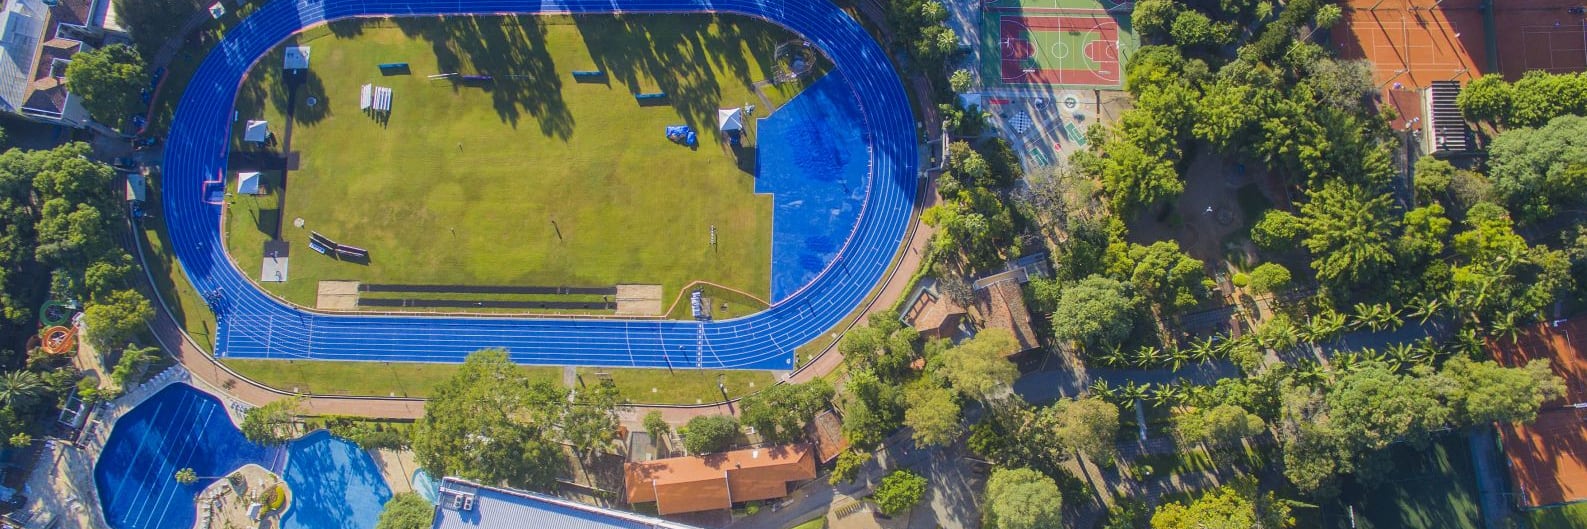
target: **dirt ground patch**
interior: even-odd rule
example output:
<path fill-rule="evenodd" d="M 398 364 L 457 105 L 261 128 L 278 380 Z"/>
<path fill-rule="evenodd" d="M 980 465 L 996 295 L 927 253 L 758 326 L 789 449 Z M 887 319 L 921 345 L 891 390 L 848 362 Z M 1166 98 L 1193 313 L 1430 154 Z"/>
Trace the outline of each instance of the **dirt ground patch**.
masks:
<path fill-rule="evenodd" d="M 1244 211 L 1248 206 L 1241 203 L 1253 200 L 1241 200 L 1241 194 L 1263 194 L 1253 188 L 1247 191 L 1241 191 L 1262 178 L 1261 169 L 1234 163 L 1201 147 L 1186 169 L 1185 189 L 1171 206 L 1163 206 L 1130 222 L 1129 238 L 1134 242 L 1145 244 L 1163 240 L 1175 240 L 1191 256 L 1209 263 L 1217 263 L 1228 259 L 1230 252 L 1225 243 L 1233 235 L 1242 234 L 1255 220 Z M 1242 254 L 1246 251 L 1243 247 L 1234 250 Z"/>

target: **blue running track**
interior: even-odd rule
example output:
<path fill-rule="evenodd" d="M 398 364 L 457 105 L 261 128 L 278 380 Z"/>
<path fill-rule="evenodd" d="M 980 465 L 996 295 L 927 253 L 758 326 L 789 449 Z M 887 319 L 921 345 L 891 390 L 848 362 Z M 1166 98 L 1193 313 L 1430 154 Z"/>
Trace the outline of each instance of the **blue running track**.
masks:
<path fill-rule="evenodd" d="M 193 286 L 208 296 L 218 316 L 216 354 L 220 357 L 365 361 L 459 362 L 470 352 L 491 346 L 507 349 L 516 363 L 660 368 L 791 369 L 796 348 L 838 324 L 882 277 L 908 225 L 919 166 L 915 122 L 900 80 L 879 45 L 849 16 L 826 0 L 272 0 L 234 27 L 202 63 L 181 99 L 164 154 L 163 206 L 175 250 Z M 235 94 L 245 72 L 274 46 L 298 31 L 331 20 L 363 16 L 415 16 L 526 13 L 689 13 L 695 12 L 733 13 L 763 18 L 798 32 L 827 55 L 857 100 L 870 156 L 870 172 L 855 226 L 825 268 L 804 286 L 778 299 L 770 309 L 742 318 L 712 322 L 401 316 L 325 314 L 288 305 L 259 290 L 226 255 L 220 232 L 221 209 L 214 198 L 222 192 Z"/>

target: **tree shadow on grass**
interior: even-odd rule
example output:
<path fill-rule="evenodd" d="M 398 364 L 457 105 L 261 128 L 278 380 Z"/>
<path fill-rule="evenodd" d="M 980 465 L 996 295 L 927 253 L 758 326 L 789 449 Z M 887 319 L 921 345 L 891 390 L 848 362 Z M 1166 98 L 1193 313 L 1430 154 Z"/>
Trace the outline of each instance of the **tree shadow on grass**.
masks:
<path fill-rule="evenodd" d="M 516 128 L 526 114 L 536 120 L 543 134 L 565 140 L 572 135 L 574 120 L 561 94 L 562 80 L 558 77 L 553 59 L 547 51 L 544 27 L 536 16 L 489 17 L 397 18 L 394 23 L 407 35 L 422 38 L 431 43 L 440 72 L 464 75 L 489 75 L 495 79 L 487 83 L 454 83 L 453 90 L 482 90 L 491 94 L 495 110 L 502 121 Z"/>
<path fill-rule="evenodd" d="M 611 81 L 625 86 L 633 93 L 660 91 L 668 95 L 667 101 L 687 124 L 720 140 L 715 121 L 717 108 L 738 106 L 746 102 L 722 100 L 722 82 L 737 82 L 753 92 L 753 83 L 770 77 L 771 56 L 779 36 L 778 32 L 744 28 L 750 19 L 730 16 L 677 15 L 628 17 L 616 16 L 573 16 L 597 69 L 605 72 Z M 750 57 L 745 51 L 746 46 L 751 50 L 764 50 L 759 69 L 752 71 Z M 718 79 L 713 67 L 733 75 L 733 79 Z"/>

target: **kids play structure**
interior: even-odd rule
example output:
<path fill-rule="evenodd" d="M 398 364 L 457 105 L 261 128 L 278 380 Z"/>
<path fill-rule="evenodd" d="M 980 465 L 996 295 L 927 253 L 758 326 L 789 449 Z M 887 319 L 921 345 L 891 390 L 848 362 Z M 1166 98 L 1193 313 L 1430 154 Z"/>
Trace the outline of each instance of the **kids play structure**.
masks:
<path fill-rule="evenodd" d="M 430 0 L 270 0 L 233 27 L 198 68 L 181 99 L 166 147 L 163 205 L 175 252 L 195 290 L 204 293 L 216 312 L 216 357 L 369 361 L 459 362 L 472 351 L 491 347 L 507 349 L 515 361 L 528 364 L 667 368 L 794 369 L 796 348 L 836 327 L 882 279 L 907 230 L 919 177 L 916 124 L 901 83 L 883 50 L 855 20 L 827 0 L 500 0 L 473 2 Z M 264 293 L 229 260 L 220 231 L 221 204 L 206 199 L 225 178 L 236 91 L 248 68 L 292 35 L 330 20 L 363 17 L 493 14 L 600 14 L 616 12 L 632 15 L 650 13 L 731 13 L 760 18 L 787 27 L 832 61 L 833 68 L 820 82 L 828 88 L 794 98 L 815 97 L 847 115 L 841 142 L 825 141 L 822 147 L 842 156 L 843 168 L 858 168 L 852 203 L 843 208 L 841 225 L 816 236 L 779 235 L 792 253 L 817 240 L 822 256 L 805 261 L 810 273 L 786 287 L 773 286 L 773 306 L 752 315 L 728 320 L 700 321 L 328 314 L 288 305 Z M 835 127 L 817 119 L 800 127 L 801 145 L 826 138 Z M 780 182 L 788 186 L 772 193 L 798 193 L 822 184 L 813 174 Z M 800 259 L 796 253 L 781 256 L 774 238 L 773 270 Z M 761 158 L 761 172 L 774 162 L 790 175 L 790 164 Z M 769 142 L 765 128 L 759 131 L 762 150 Z M 779 202 L 778 209 L 800 205 L 790 200 Z M 833 214 L 814 210 L 805 217 Z"/>

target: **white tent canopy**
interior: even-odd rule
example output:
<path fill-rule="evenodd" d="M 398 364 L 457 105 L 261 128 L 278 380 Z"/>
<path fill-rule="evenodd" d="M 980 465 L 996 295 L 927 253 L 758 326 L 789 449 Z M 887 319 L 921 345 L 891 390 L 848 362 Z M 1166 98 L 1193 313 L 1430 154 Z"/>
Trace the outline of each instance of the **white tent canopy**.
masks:
<path fill-rule="evenodd" d="M 242 172 L 238 174 L 237 192 L 240 194 L 255 195 L 260 194 L 260 172 Z"/>
<path fill-rule="evenodd" d="M 368 110 L 371 108 L 373 93 L 373 84 L 365 84 L 361 86 L 360 97 L 360 110 Z"/>
<path fill-rule="evenodd" d="M 265 142 L 269 135 L 269 130 L 267 121 L 259 120 L 249 120 L 246 125 L 244 137 L 244 141 L 250 142 L 261 143 Z"/>
<path fill-rule="evenodd" d="M 731 109 L 719 109 L 718 116 L 719 130 L 725 131 L 743 130 L 742 108 L 733 108 Z"/>
<path fill-rule="evenodd" d="M 310 47 L 306 46 L 294 46 L 285 48 L 283 67 L 288 70 L 306 69 L 309 67 L 310 55 Z"/>
<path fill-rule="evenodd" d="M 130 201 L 141 202 L 145 200 L 146 196 L 146 183 L 143 176 L 137 173 L 126 173 L 126 200 Z"/>

